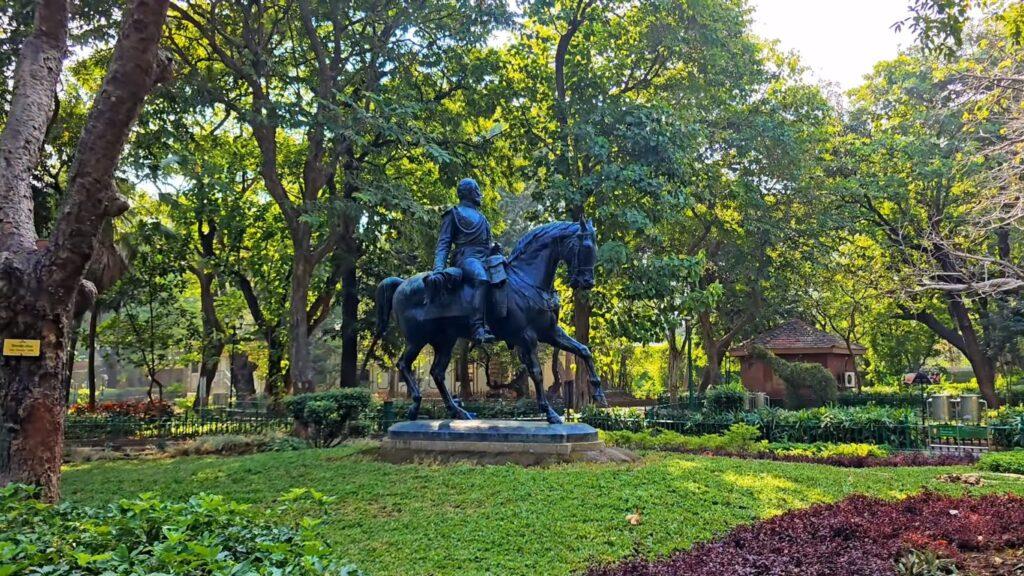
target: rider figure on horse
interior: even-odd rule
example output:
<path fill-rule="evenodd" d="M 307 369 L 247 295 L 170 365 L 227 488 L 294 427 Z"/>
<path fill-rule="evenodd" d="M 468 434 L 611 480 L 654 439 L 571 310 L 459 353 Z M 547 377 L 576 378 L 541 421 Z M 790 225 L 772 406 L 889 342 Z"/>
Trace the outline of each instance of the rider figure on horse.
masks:
<path fill-rule="evenodd" d="M 434 258 L 434 273 L 441 273 L 447 265 L 450 255 L 452 265 L 461 269 L 464 282 L 471 286 L 472 292 L 470 324 L 472 328 L 472 339 L 478 343 L 491 343 L 495 338 L 488 329 L 485 318 L 488 284 L 488 275 L 484 264 L 492 249 L 492 240 L 489 222 L 480 209 L 482 202 L 482 193 L 476 181 L 466 177 L 457 185 L 458 204 L 444 212 Z"/>

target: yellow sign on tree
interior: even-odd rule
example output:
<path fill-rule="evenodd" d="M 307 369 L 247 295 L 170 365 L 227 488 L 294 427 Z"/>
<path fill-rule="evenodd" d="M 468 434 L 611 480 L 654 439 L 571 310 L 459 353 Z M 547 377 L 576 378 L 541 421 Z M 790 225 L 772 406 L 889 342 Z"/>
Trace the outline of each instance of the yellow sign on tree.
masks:
<path fill-rule="evenodd" d="M 40 354 L 40 340 L 32 339 L 4 339 L 2 352 L 4 356 L 38 357 Z"/>

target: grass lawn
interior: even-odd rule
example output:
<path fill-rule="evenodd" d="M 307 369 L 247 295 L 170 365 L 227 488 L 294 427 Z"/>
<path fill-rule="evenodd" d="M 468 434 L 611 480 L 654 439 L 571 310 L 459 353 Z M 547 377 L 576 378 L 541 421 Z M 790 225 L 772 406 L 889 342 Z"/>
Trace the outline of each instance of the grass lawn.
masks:
<path fill-rule="evenodd" d="M 641 462 L 629 465 L 566 465 L 547 468 L 391 465 L 372 460 L 372 448 L 357 445 L 325 450 L 310 450 L 239 457 L 196 457 L 164 460 L 93 463 L 67 467 L 61 483 L 65 499 L 97 506 L 148 491 L 179 500 L 197 492 L 216 493 L 253 504 L 273 521 L 294 522 L 315 508 L 304 504 L 274 502 L 291 488 L 310 487 L 336 498 L 321 529 L 327 544 L 371 575 L 484 574 L 574 574 L 591 563 L 611 561 L 635 554 L 660 555 L 724 533 L 734 526 L 812 504 L 835 501 L 855 492 L 897 498 L 927 487 L 957 494 L 964 488 L 937 481 L 936 477 L 962 468 L 846 469 L 817 465 L 670 454 L 650 454 Z M 985 485 L 972 491 L 1024 492 L 1024 481 L 987 474 Z M 643 522 L 632 526 L 625 517 L 639 510 Z"/>

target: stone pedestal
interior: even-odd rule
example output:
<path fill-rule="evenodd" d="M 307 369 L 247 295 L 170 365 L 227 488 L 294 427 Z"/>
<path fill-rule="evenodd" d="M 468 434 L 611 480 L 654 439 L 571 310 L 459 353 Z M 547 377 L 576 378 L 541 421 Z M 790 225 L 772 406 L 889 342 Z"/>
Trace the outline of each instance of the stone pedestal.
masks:
<path fill-rule="evenodd" d="M 471 461 L 483 464 L 516 463 L 526 465 L 573 461 L 631 461 L 636 458 L 626 451 L 608 448 L 600 441 L 596 430 L 587 424 L 549 424 L 544 422 L 501 420 L 424 420 L 398 423 L 392 426 L 382 443 L 381 456 L 384 460 L 397 463 L 415 461 Z"/>

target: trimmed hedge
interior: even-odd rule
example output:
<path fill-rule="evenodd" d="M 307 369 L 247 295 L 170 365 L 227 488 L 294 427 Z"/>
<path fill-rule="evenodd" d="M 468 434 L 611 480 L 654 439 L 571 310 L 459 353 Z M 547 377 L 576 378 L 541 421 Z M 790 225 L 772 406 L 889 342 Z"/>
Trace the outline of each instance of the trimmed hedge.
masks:
<path fill-rule="evenodd" d="M 751 426 L 743 424 L 734 424 L 723 434 L 709 434 L 698 436 L 687 436 L 675 432 L 656 429 L 634 432 L 626 430 L 614 431 L 599 431 L 600 438 L 610 445 L 643 450 L 662 450 L 688 452 L 721 451 L 734 452 L 760 452 L 768 449 L 768 442 L 759 441 L 760 431 Z"/>
<path fill-rule="evenodd" d="M 789 442 L 812 443 L 820 442 L 885 444 L 897 449 L 920 449 L 926 444 L 922 428 L 916 424 L 917 416 L 913 410 L 869 406 L 856 408 L 825 407 L 797 411 L 769 408 L 748 412 L 722 412 L 692 411 L 680 408 L 657 408 L 650 411 L 645 417 L 637 413 L 588 409 L 581 416 L 581 421 L 603 430 L 628 430 L 637 431 L 650 428 L 660 428 L 684 434 L 715 434 L 724 432 L 735 423 L 743 423 L 759 428 L 762 438 L 771 442 Z"/>
<path fill-rule="evenodd" d="M 845 407 L 880 406 L 898 408 L 914 408 L 919 410 L 922 402 L 920 393 L 916 391 L 901 393 L 875 393 L 867 389 L 860 392 L 842 392 L 837 395 L 835 405 Z"/>
<path fill-rule="evenodd" d="M 721 385 L 710 389 L 706 394 L 704 404 L 707 410 L 714 412 L 731 412 L 744 410 L 746 406 L 747 391 L 739 384 L 734 384 L 730 385 Z"/>
<path fill-rule="evenodd" d="M 304 435 L 317 446 L 329 445 L 339 439 L 349 435 L 351 425 L 371 406 L 372 398 L 368 390 L 357 388 L 296 395 L 285 399 L 285 404 L 298 426 L 300 435 Z"/>
<path fill-rule="evenodd" d="M 823 366 L 816 363 L 792 362 L 781 359 L 762 346 L 754 346 L 750 352 L 750 357 L 762 360 L 769 363 L 773 371 L 785 384 L 785 404 L 789 408 L 817 407 L 834 403 L 838 393 L 837 383 L 832 374 Z"/>

